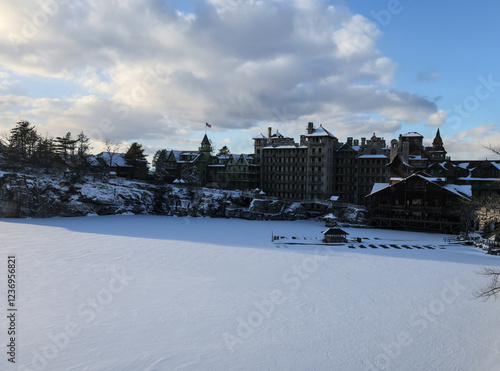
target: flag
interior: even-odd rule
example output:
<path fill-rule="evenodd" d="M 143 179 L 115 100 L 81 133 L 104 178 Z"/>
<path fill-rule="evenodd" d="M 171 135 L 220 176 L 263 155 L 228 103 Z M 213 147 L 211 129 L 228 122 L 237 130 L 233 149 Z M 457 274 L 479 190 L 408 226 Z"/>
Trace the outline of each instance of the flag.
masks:
<path fill-rule="evenodd" d="M 210 128 L 213 126 L 211 125 L 207 123 L 206 122 L 206 127 Z"/>

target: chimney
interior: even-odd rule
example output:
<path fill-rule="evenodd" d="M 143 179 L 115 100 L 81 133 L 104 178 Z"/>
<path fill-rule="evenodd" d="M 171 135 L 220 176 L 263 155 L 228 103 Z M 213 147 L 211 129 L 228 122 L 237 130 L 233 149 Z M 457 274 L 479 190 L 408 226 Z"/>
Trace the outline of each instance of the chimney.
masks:
<path fill-rule="evenodd" d="M 358 146 L 359 144 L 359 139 L 354 139 L 354 146 Z"/>
<path fill-rule="evenodd" d="M 314 130 L 314 126 L 313 122 L 309 122 L 307 126 L 307 134 L 312 134 Z"/>
<path fill-rule="evenodd" d="M 361 140 L 361 146 L 364 147 L 366 146 L 366 138 L 362 137 Z"/>
<path fill-rule="evenodd" d="M 271 137 L 272 129 L 271 127 L 268 127 L 268 139 Z"/>
<path fill-rule="evenodd" d="M 353 144 L 353 139 L 352 137 L 348 137 L 347 140 L 347 144 L 350 146 L 354 145 Z"/>

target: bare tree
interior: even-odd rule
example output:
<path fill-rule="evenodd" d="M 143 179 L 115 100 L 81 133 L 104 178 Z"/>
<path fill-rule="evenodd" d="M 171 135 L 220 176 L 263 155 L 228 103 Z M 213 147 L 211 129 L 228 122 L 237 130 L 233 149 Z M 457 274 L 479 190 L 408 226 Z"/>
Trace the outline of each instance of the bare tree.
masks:
<path fill-rule="evenodd" d="M 488 284 L 482 288 L 475 292 L 475 298 L 480 298 L 485 301 L 492 297 L 496 300 L 497 296 L 500 292 L 500 271 L 498 268 L 488 267 L 484 267 L 477 273 L 486 277 L 489 279 Z"/>
<path fill-rule="evenodd" d="M 490 267 L 484 267 L 477 273 L 489 279 L 487 285 L 475 292 L 475 298 L 480 298 L 486 301 L 490 298 L 494 298 L 496 300 L 497 296 L 500 292 L 500 268 Z M 492 196 L 485 202 L 490 208 L 493 204 L 494 207 L 498 208 L 500 204 L 500 198 L 497 196 Z M 483 145 L 483 147 L 496 154 L 500 156 L 500 147 L 492 146 L 489 142 L 488 146 Z"/>
<path fill-rule="evenodd" d="M 104 144 L 105 149 L 108 154 L 108 165 L 111 167 L 113 163 L 113 158 L 115 154 L 115 153 L 119 151 L 120 146 L 119 142 L 115 141 L 110 140 L 112 139 L 106 138 Z"/>
<path fill-rule="evenodd" d="M 483 147 L 484 148 L 498 155 L 500 155 L 500 147 L 498 146 L 494 146 L 490 143 L 486 146 L 487 145 L 482 145 Z"/>

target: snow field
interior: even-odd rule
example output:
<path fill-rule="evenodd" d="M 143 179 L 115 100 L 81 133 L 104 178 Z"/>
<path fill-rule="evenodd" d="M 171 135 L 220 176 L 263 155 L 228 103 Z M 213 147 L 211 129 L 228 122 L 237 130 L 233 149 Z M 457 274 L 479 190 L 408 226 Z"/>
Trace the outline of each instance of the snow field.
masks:
<path fill-rule="evenodd" d="M 49 370 L 414 370 L 426 369 L 452 370 L 496 370 L 500 364 L 500 315 L 500 303 L 473 299 L 474 292 L 487 282 L 475 272 L 485 265 L 499 266 L 500 259 L 469 246 L 445 245 L 443 235 L 381 230 L 344 228 L 351 237 L 363 237 L 363 244 L 432 245 L 437 249 L 349 249 L 348 245 L 336 246 L 272 244 L 271 235 L 321 238 L 322 224 L 314 221 L 251 221 L 231 219 L 185 218 L 153 216 L 111 216 L 25 220 L 4 219 L 0 221 L 0 250 L 5 264 L 0 264 L 0 293 L 6 299 L 7 255 L 16 255 L 18 280 L 17 359 L 15 367 L 8 363 L 6 355 L 0 356 L 0 369 Z M 7 317 L 0 315 L 0 337 L 7 344 Z"/>

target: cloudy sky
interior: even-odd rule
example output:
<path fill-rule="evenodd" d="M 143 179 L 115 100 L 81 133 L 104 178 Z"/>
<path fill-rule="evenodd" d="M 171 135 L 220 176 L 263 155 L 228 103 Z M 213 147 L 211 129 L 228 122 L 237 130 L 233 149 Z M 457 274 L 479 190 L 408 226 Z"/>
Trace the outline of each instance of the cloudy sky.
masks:
<path fill-rule="evenodd" d="M 19 120 L 29 120 L 40 132 L 56 136 L 83 131 L 93 139 L 95 152 L 101 149 L 100 142 L 107 138 L 121 142 L 123 151 L 133 141 L 143 143 L 151 157 L 157 149 L 196 149 L 204 134 L 206 121 L 211 124 L 208 134 L 217 148 L 227 145 L 233 153 L 252 152 L 252 138 L 270 126 L 298 139 L 309 120 L 322 125 L 344 142 L 347 136 L 370 137 L 374 132 L 390 141 L 401 133 L 417 130 L 430 142 L 439 128 L 451 159 L 473 159 L 496 158 L 481 145 L 500 145 L 499 123 L 500 69 L 498 46 L 500 2 L 493 0 L 477 2 L 461 0 L 344 0 L 141 0 L 20 0 L 4 2 L 0 6 L 0 133 L 8 132 Z"/>

